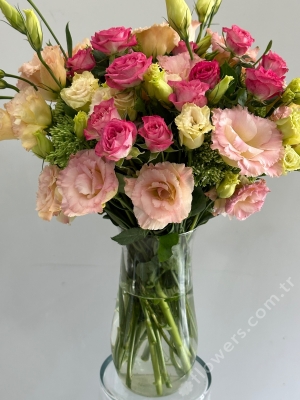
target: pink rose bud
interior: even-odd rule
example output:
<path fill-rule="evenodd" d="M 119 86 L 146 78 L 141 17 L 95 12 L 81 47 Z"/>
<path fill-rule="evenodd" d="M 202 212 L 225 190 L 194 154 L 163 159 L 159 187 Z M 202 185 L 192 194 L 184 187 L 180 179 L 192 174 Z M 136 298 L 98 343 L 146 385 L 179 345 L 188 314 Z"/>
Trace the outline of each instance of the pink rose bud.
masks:
<path fill-rule="evenodd" d="M 277 54 L 269 50 L 268 54 L 264 55 L 260 64 L 265 70 L 271 70 L 277 75 L 281 78 L 284 78 L 289 69 L 288 70 L 287 65 L 285 61 Z"/>
<path fill-rule="evenodd" d="M 220 80 L 220 69 L 219 65 L 217 61 L 199 61 L 191 70 L 189 76 L 189 81 L 195 80 L 199 80 L 202 82 L 209 84 L 209 89 L 213 89 Z"/>
<path fill-rule="evenodd" d="M 227 35 L 225 41 L 227 48 L 231 50 L 235 55 L 240 56 L 244 55 L 251 46 L 254 41 L 254 40 L 248 31 L 242 29 L 236 25 L 233 25 L 232 28 L 223 28 L 223 32 L 227 33 Z"/>
<path fill-rule="evenodd" d="M 173 135 L 171 130 L 167 126 L 163 118 L 156 115 L 148 116 L 142 118 L 144 125 L 143 127 L 139 129 L 138 133 L 143 137 L 148 148 L 152 152 L 158 152 L 166 150 L 173 142 Z"/>
<path fill-rule="evenodd" d="M 100 157 L 104 157 L 109 160 L 118 161 L 122 158 L 127 157 L 135 141 L 137 134 L 137 130 L 135 124 L 131 122 L 118 119 L 113 119 L 105 125 L 105 127 L 101 135 L 100 141 L 96 144 L 95 153 Z"/>
<path fill-rule="evenodd" d="M 70 75 L 73 76 L 75 72 L 79 74 L 83 73 L 85 71 L 90 71 L 96 66 L 96 62 L 94 57 L 92 53 L 92 50 L 89 46 L 88 48 L 82 49 L 78 51 L 75 55 L 67 60 L 66 67 L 68 68 L 69 72 Z"/>
<path fill-rule="evenodd" d="M 107 85 L 113 88 L 120 90 L 127 88 L 136 86 L 142 82 L 143 76 L 151 64 L 152 62 L 152 57 L 147 58 L 143 53 L 139 52 L 134 52 L 120 57 L 115 59 L 112 63 L 107 69 L 106 80 Z"/>
<path fill-rule="evenodd" d="M 128 48 L 137 45 L 137 41 L 135 36 L 131 34 L 131 28 L 126 29 L 125 27 L 114 27 L 107 30 L 103 30 L 95 33 L 91 40 L 92 47 L 96 50 L 103 52 L 105 54 L 109 55 L 126 50 Z"/>
<path fill-rule="evenodd" d="M 114 104 L 114 99 L 112 98 L 108 100 L 103 101 L 94 107 L 94 110 L 90 117 L 88 121 L 87 127 L 84 131 L 84 134 L 87 140 L 92 140 L 94 139 L 99 140 L 106 125 L 109 122 L 113 119 L 121 119 L 121 118 Z"/>
<path fill-rule="evenodd" d="M 247 90 L 255 96 L 258 100 L 262 101 L 269 100 L 279 95 L 283 92 L 284 86 L 284 82 L 283 78 L 280 78 L 276 73 L 271 70 L 266 70 L 261 65 L 258 69 L 248 68 L 246 70 L 246 77 L 245 82 Z"/>
<path fill-rule="evenodd" d="M 180 111 L 185 103 L 193 103 L 201 108 L 207 104 L 207 99 L 205 95 L 206 91 L 209 90 L 209 84 L 202 82 L 198 80 L 192 80 L 188 82 L 186 81 L 169 81 L 168 84 L 173 88 L 174 92 L 169 96 L 169 100 L 173 103 L 177 110 Z"/>

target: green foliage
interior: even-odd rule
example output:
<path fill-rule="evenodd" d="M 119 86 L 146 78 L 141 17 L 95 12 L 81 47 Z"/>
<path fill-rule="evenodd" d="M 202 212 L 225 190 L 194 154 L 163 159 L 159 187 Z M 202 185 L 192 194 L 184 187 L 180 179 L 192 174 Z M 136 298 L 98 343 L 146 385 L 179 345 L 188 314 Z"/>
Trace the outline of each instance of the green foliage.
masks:
<path fill-rule="evenodd" d="M 232 167 L 225 163 L 217 150 L 212 150 L 210 146 L 211 146 L 211 135 L 206 133 L 205 139 L 202 145 L 198 148 L 193 151 L 192 164 L 193 171 L 195 180 L 195 184 L 203 188 L 214 186 L 220 183 L 224 177 L 226 171 L 231 171 L 236 174 L 239 173 L 240 169 Z"/>
<path fill-rule="evenodd" d="M 159 237 L 158 257 L 158 258 L 160 262 L 164 262 L 168 260 L 172 255 L 172 247 L 178 244 L 179 240 L 179 234 L 177 233 L 172 233 Z"/>
<path fill-rule="evenodd" d="M 139 228 L 132 228 L 121 232 L 121 233 L 111 238 L 115 241 L 121 245 L 128 245 L 137 241 L 143 239 L 147 236 L 148 232 L 149 231 Z"/>

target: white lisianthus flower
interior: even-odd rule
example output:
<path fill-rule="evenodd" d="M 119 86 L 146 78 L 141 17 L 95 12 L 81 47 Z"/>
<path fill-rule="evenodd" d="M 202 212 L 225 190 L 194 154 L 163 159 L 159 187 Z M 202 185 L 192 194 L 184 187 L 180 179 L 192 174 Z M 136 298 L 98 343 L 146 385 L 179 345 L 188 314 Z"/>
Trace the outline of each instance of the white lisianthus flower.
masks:
<path fill-rule="evenodd" d="M 208 106 L 199 107 L 192 103 L 185 103 L 182 108 L 181 114 L 176 117 L 175 122 L 179 131 L 179 136 L 180 144 L 185 146 L 189 149 L 193 149 L 197 148 L 201 146 L 204 140 L 204 134 L 209 132 L 214 128 L 210 121 L 210 110 Z"/>
<path fill-rule="evenodd" d="M 62 90 L 60 94 L 62 99 L 71 107 L 76 110 L 80 110 L 87 111 L 94 93 L 99 87 L 98 83 L 98 79 L 95 79 L 92 73 L 88 71 L 85 71 L 81 74 L 75 73 L 72 84 L 71 86 Z"/>

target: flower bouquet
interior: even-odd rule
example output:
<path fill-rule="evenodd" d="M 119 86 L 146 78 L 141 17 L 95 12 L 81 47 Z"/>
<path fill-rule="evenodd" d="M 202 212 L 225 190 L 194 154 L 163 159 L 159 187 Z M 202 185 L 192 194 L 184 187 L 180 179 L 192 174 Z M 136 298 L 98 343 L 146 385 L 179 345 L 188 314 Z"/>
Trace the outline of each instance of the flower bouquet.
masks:
<path fill-rule="evenodd" d="M 133 391 L 147 396 L 161 396 L 173 393 L 187 377 L 196 359 L 197 327 L 192 293 L 191 258 L 190 245 L 194 229 L 221 214 L 243 220 L 261 209 L 268 192 L 264 176 L 278 177 L 300 169 L 300 77 L 285 83 L 288 68 L 284 60 L 271 49 L 272 41 L 260 56 L 250 33 L 235 25 L 222 28 L 222 36 L 211 30 L 211 24 L 221 4 L 221 0 L 197 0 L 195 7 L 198 21 L 193 21 L 190 9 L 183 0 L 166 0 L 167 19 L 165 23 L 142 29 L 116 27 L 96 32 L 92 37 L 74 47 L 68 24 L 66 28 L 66 49 L 60 42 L 35 4 L 28 0 L 34 10 L 20 10 L 1 0 L 0 7 L 8 23 L 26 37 L 35 53 L 31 61 L 23 64 L 16 76 L 0 69 L 0 88 L 7 90 L 0 98 L 9 100 L 0 111 L 0 140 L 19 139 L 24 148 L 42 160 L 43 168 L 39 178 L 37 196 L 37 212 L 42 219 L 49 221 L 55 216 L 62 223 L 69 223 L 76 217 L 93 213 L 100 214 L 121 229 L 113 239 L 123 246 L 120 281 L 112 332 L 112 354 L 116 370 L 126 386 Z M 53 37 L 55 44 L 44 45 L 40 18 Z M 6 79 L 18 79 L 15 86 Z"/>

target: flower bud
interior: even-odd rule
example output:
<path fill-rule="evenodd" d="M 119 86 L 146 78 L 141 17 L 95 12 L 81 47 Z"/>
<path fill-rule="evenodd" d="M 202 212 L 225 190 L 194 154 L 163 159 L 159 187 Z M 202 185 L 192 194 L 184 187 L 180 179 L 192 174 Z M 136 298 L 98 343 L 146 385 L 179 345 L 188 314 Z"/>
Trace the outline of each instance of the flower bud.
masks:
<path fill-rule="evenodd" d="M 146 73 L 143 78 L 144 78 L 144 87 L 149 97 L 155 98 L 159 101 L 167 104 L 171 104 L 168 98 L 173 92 L 172 88 L 166 83 L 165 79 L 165 72 L 160 70 L 158 64 L 152 64 L 148 69 Z"/>
<path fill-rule="evenodd" d="M 284 174 L 287 174 L 287 172 L 294 171 L 300 169 L 300 157 L 298 153 L 289 145 L 285 147 L 285 151 L 283 161 Z"/>
<path fill-rule="evenodd" d="M 199 22 L 203 24 L 204 23 L 205 23 L 211 14 L 213 7 L 215 3 L 215 0 L 198 0 L 196 4 L 196 14 L 197 12 Z"/>
<path fill-rule="evenodd" d="M 283 98 L 286 94 L 287 93 L 285 92 L 290 93 L 290 91 L 294 94 L 294 98 L 292 100 L 295 104 L 300 105 L 300 78 L 295 78 L 290 82 L 285 91 L 283 94 Z"/>
<path fill-rule="evenodd" d="M 237 184 L 241 183 L 240 182 L 238 173 L 237 175 L 229 171 L 225 173 L 225 177 L 217 187 L 217 193 L 219 197 L 220 198 L 225 199 L 231 197 L 235 191 Z"/>
<path fill-rule="evenodd" d="M 190 10 L 188 6 L 184 0 L 166 0 L 167 13 L 169 25 L 178 33 L 182 40 L 188 40 L 188 29 L 191 23 L 192 18 Z"/>
<path fill-rule="evenodd" d="M 88 115 L 83 111 L 79 111 L 75 117 L 74 118 L 74 131 L 77 137 L 80 139 L 84 138 L 84 130 L 87 126 Z"/>
<path fill-rule="evenodd" d="M 7 83 L 2 79 L 0 79 L 0 89 L 5 89 L 7 87 Z"/>
<path fill-rule="evenodd" d="M 197 48 L 196 52 L 199 56 L 203 55 L 207 51 L 211 44 L 211 36 L 209 35 L 205 35 L 197 44 Z"/>
<path fill-rule="evenodd" d="M 8 3 L 4 0 L 0 0 L 0 8 L 5 17 L 10 25 L 21 33 L 26 35 L 26 28 L 22 17 L 19 11 L 14 7 L 13 7 Z"/>
<path fill-rule="evenodd" d="M 5 72 L 2 70 L 0 70 L 0 79 L 4 78 L 5 76 Z"/>
<path fill-rule="evenodd" d="M 294 92 L 292 92 L 292 90 L 288 88 L 284 91 L 284 92 L 281 97 L 282 102 L 285 104 L 289 104 L 294 100 L 295 96 Z"/>
<path fill-rule="evenodd" d="M 214 88 L 209 94 L 208 97 L 208 99 L 211 105 L 216 105 L 221 99 L 228 89 L 230 84 L 234 79 L 232 76 L 228 76 L 226 75 Z"/>
<path fill-rule="evenodd" d="M 23 10 L 25 14 L 26 18 L 26 20 L 25 24 L 27 32 L 27 37 L 30 44 L 34 50 L 38 52 L 42 50 L 43 36 L 41 25 L 38 19 L 33 10 Z"/>
<path fill-rule="evenodd" d="M 44 135 L 46 135 L 44 131 L 38 131 L 32 134 L 36 138 L 37 144 L 31 149 L 34 154 L 38 157 L 42 159 L 45 159 L 53 150 L 53 145 L 51 141 Z"/>

